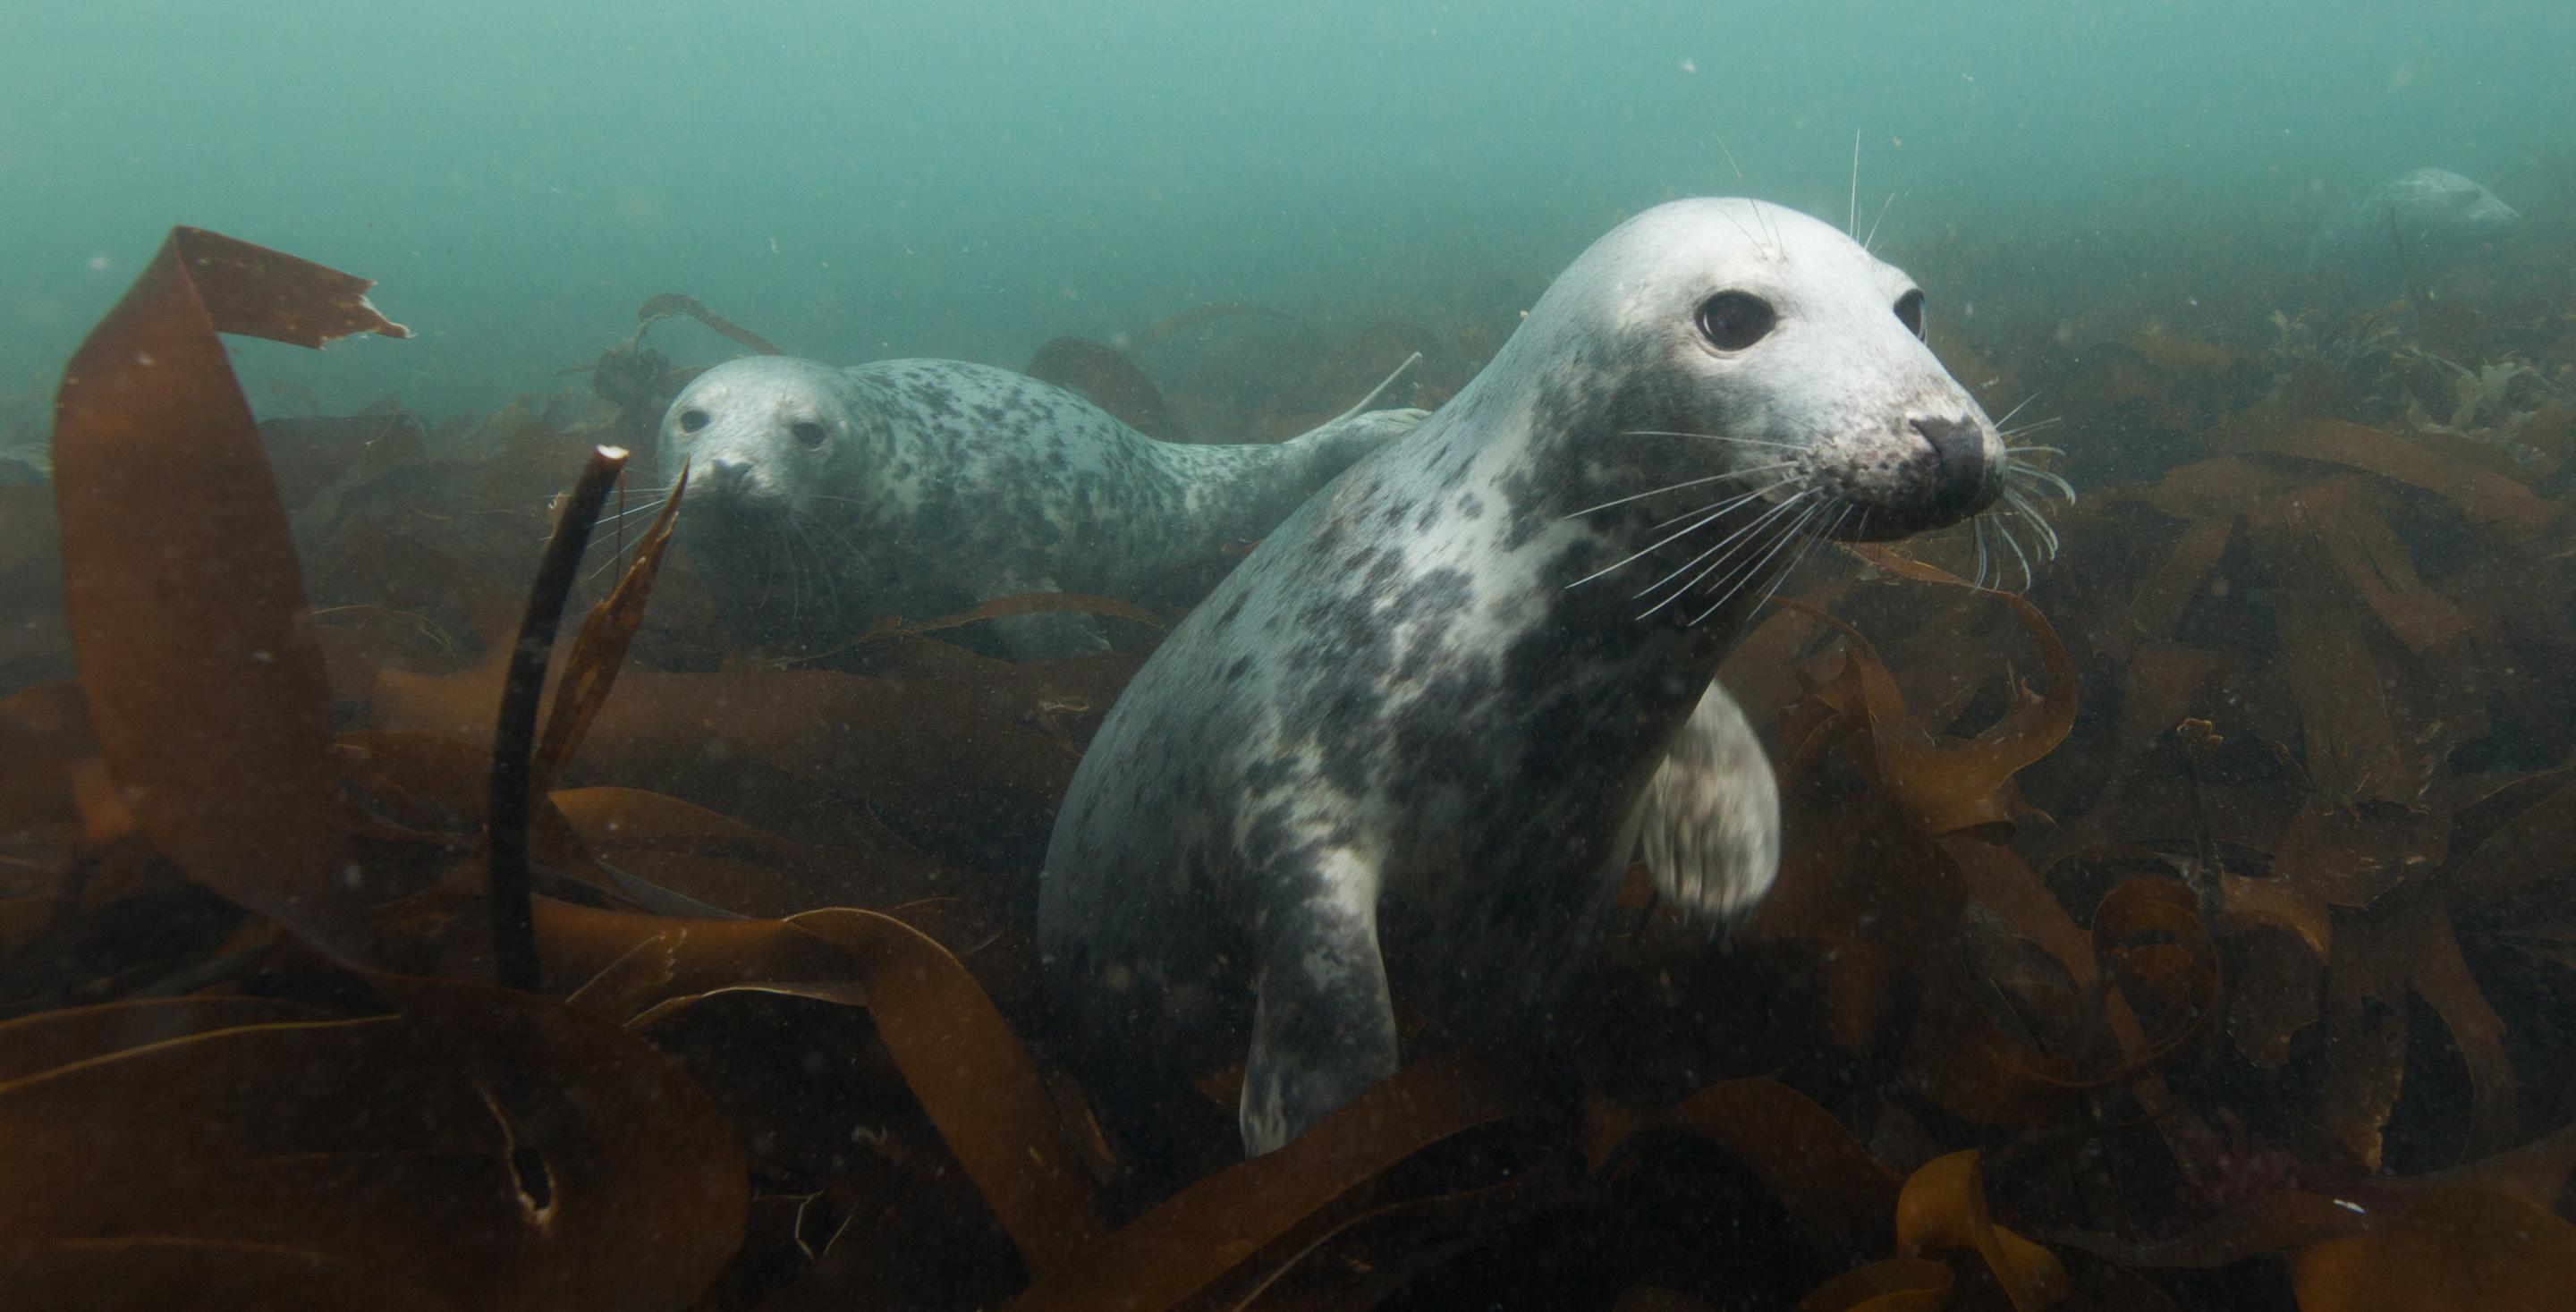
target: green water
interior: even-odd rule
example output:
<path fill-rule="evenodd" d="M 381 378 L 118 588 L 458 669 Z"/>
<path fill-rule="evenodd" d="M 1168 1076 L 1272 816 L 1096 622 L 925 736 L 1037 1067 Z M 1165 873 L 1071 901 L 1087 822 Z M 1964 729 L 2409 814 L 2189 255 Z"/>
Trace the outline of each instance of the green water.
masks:
<path fill-rule="evenodd" d="M 688 291 L 800 353 L 843 362 L 896 354 L 1017 362 L 1058 333 L 1109 337 L 1200 302 L 1241 298 L 1295 310 L 1419 299 L 1494 276 L 1543 280 L 1619 216 L 1675 194 L 1743 191 L 1865 225 L 1893 191 L 1882 242 L 1893 251 L 1952 226 L 1987 234 L 2097 232 L 2107 262 L 2178 226 L 2237 233 L 2287 253 L 2323 205 L 2404 168 L 2438 164 L 2487 182 L 2505 196 L 2567 137 L 2576 98 L 2576 6 L 2547 2 L 2339 4 L 2329 20 L 2289 3 L 1367 3 L 597 4 L 19 3 L 0 12 L 0 397 L 50 391 L 52 372 L 174 222 L 211 227 L 379 279 L 378 301 L 420 338 L 349 345 L 327 362 L 252 346 L 248 377 L 285 377 L 351 406 L 389 390 L 428 414 L 486 409 L 596 355 L 655 291 Z M 1939 266 L 1914 272 L 1954 298 L 2012 288 L 1941 288 Z M 1858 198 L 1849 181 L 1854 131 L 1864 140 Z"/>

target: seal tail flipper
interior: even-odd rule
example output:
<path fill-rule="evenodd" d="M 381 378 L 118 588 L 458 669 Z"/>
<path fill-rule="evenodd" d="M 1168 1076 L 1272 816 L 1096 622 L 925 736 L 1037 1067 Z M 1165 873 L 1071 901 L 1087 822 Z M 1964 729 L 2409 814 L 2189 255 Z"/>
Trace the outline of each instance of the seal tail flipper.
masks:
<path fill-rule="evenodd" d="M 1722 687 L 1712 682 L 1650 781 L 1638 833 L 1637 859 L 1644 864 L 1659 898 L 1676 906 L 1687 920 L 1728 928 L 1749 913 L 1776 880 L 1780 855 L 1780 807 L 1776 780 L 1752 726 Z"/>
<path fill-rule="evenodd" d="M 1329 863 L 1357 866 L 1345 849 L 1325 855 L 1303 878 L 1255 882 L 1291 898 L 1272 908 L 1266 920 L 1262 958 L 1255 980 L 1256 1007 L 1237 1120 L 1248 1157 L 1276 1150 L 1399 1067 L 1396 1025 L 1375 923 L 1374 878 L 1357 869 L 1331 869 Z"/>

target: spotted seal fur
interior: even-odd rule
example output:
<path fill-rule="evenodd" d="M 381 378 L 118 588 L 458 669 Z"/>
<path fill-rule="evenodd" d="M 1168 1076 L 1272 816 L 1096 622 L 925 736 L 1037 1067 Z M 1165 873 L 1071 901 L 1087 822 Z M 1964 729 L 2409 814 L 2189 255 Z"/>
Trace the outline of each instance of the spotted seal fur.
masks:
<path fill-rule="evenodd" d="M 716 366 L 693 380 L 669 405 L 659 431 L 661 467 L 675 478 L 685 461 L 694 471 L 677 532 L 684 552 L 737 629 L 765 645 L 818 650 L 850 637 L 861 622 L 890 614 L 924 619 L 1018 592 L 1072 591 L 1161 606 L 1186 604 L 1194 567 L 1218 559 L 1224 544 L 1258 539 L 1333 475 L 1420 421 L 1420 410 L 1355 411 L 1287 443 L 1248 445 L 1183 445 L 1152 440 L 1072 392 L 1006 370 L 955 361 L 912 358 L 841 368 L 789 356 L 754 356 Z M 1080 614 L 1015 616 L 992 625 L 1000 654 L 1020 658 L 1079 654 L 1104 645 L 1095 621 Z"/>
<path fill-rule="evenodd" d="M 1908 277 L 1825 223 L 1751 200 L 1669 202 L 1628 220 L 1572 262 L 1485 371 L 1419 428 L 1344 474 L 1280 525 L 1158 649 L 1104 721 L 1061 808 L 1041 880 L 1040 949 L 1060 1042 L 1114 1130 L 1149 1159 L 1190 1076 L 1247 1054 L 1238 1121 L 1249 1153 L 1274 1150 L 1399 1064 L 1393 995 L 1424 1016 L 1426 1043 L 1545 1033 L 1641 840 L 1664 890 L 1717 915 L 1742 910 L 1768 883 L 1777 859 L 1777 797 L 1752 732 L 1712 675 L 1771 582 L 1818 540 L 1888 540 L 1966 519 L 2024 487 L 1994 425 L 1921 340 L 1923 296 Z"/>
<path fill-rule="evenodd" d="M 2521 226 L 2521 215 L 2483 186 L 2460 174 L 2437 168 L 2419 168 L 2386 181 L 2368 193 L 2334 209 L 2312 234 L 2306 258 L 2310 276 L 2343 280 L 2362 293 L 2389 294 L 2405 291 L 2406 278 L 2438 278 L 2489 255 Z"/>

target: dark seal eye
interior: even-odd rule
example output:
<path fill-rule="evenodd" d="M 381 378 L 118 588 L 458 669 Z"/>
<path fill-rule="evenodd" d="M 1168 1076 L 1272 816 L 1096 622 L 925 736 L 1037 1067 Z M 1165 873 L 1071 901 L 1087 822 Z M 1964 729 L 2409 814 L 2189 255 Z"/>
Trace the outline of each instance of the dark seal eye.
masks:
<path fill-rule="evenodd" d="M 1894 309 L 1895 315 L 1908 330 L 1919 339 L 1924 335 L 1924 314 L 1925 296 L 1920 290 L 1912 290 L 1904 294 L 1895 302 Z"/>
<path fill-rule="evenodd" d="M 827 435 L 825 427 L 817 422 L 808 420 L 794 423 L 790 431 L 799 444 L 809 449 L 818 448 L 824 444 Z"/>
<path fill-rule="evenodd" d="M 709 422 L 709 415 L 702 410 L 691 409 L 683 412 L 679 419 L 681 429 L 688 433 L 694 433 L 703 429 Z"/>
<path fill-rule="evenodd" d="M 1697 325 L 1703 336 L 1720 351 L 1739 351 L 1748 348 L 1766 336 L 1776 324 L 1777 316 L 1772 306 L 1760 298 L 1747 293 L 1731 291 L 1717 294 L 1702 305 L 1697 313 Z"/>

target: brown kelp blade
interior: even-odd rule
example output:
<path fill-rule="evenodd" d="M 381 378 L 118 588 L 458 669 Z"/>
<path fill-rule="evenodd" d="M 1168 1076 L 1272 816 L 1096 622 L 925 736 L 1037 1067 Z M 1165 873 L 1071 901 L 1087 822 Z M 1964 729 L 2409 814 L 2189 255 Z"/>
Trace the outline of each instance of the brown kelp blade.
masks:
<path fill-rule="evenodd" d="M 1532 1113 L 1534 1104 L 1521 1082 L 1489 1054 L 1454 1053 L 1417 1063 L 1361 1095 L 1286 1147 L 1200 1181 L 1086 1250 L 1062 1271 L 1040 1281 L 1008 1306 L 1015 1312 L 1114 1306 L 1152 1312 L 1192 1304 L 1220 1286 L 1259 1285 L 1281 1259 L 1294 1260 L 1297 1237 L 1335 1232 L 1354 1204 L 1365 1207 L 1368 1187 L 1428 1149 L 1475 1129 Z M 1267 1267 L 1253 1262 L 1267 1252 L 1281 1254 Z"/>
<path fill-rule="evenodd" d="M 2571 1286 L 2576 1286 L 2576 1228 L 2555 1214 L 2511 1198 L 2469 1189 L 2428 1190 L 2378 1233 L 2327 1240 L 2299 1252 L 2292 1267 L 2298 1306 L 2305 1312 L 2392 1312 L 2442 1308 L 2473 1308 L 2494 1312 L 2532 1312 L 2565 1305 Z"/>
<path fill-rule="evenodd" d="M 641 625 L 689 478 L 684 468 L 639 547 L 635 558 L 608 597 L 595 605 L 580 630 L 554 698 L 530 771 L 533 790 L 541 795 L 554 789 L 564 766 L 576 750 L 613 687 L 627 651 Z"/>
<path fill-rule="evenodd" d="M 1114 348 L 1086 338 L 1063 336 L 1042 344 L 1023 371 L 1030 377 L 1072 391 L 1139 432 L 1159 440 L 1186 442 L 1192 440 L 1186 430 L 1170 413 L 1159 390 L 1133 362 Z"/>
<path fill-rule="evenodd" d="M 1980 1254 L 2017 1312 L 2035 1312 L 2064 1300 L 2068 1279 L 2057 1259 L 2045 1249 L 1993 1223 L 1988 1214 L 1977 1151 L 1964 1149 L 1926 1163 L 1907 1180 L 1897 1203 L 1898 1247 L 1904 1257 L 1948 1249 L 1972 1249 Z"/>
<path fill-rule="evenodd" d="M 404 1012 L 342 1019 L 275 1019 L 249 1004 L 113 1004 L 34 1017 L 62 1062 L 0 1081 L 0 1162 L 13 1178 L 52 1182 L 0 1198 L 7 1247 L 103 1241 L 276 1244 L 396 1289 L 420 1289 L 457 1308 L 687 1307 L 719 1271 L 743 1232 L 746 1168 L 739 1142 L 714 1100 L 641 1039 L 551 1000 L 471 984 L 376 975 L 369 983 Z M 258 1283 L 216 1253 L 161 1254 L 164 1264 L 207 1262 L 207 1279 Z M 262 1296 L 228 1305 L 270 1306 Z"/>
<path fill-rule="evenodd" d="M 283 507 L 254 424 L 217 334 L 240 333 L 313 347 L 356 332 L 408 336 L 366 301 L 366 280 L 206 231 L 180 227 L 72 358 L 57 396 L 53 455 L 71 637 L 103 756 L 152 842 L 202 883 L 285 923 L 334 956 L 354 959 L 365 884 L 336 809 L 337 782 L 329 763 L 328 685 Z"/>
<path fill-rule="evenodd" d="M 764 338 L 712 312 L 693 297 L 676 293 L 662 293 L 649 298 L 638 310 L 635 339 L 639 341 L 645 329 L 654 322 L 679 315 L 692 317 L 711 330 L 762 355 L 781 355 L 783 351 Z"/>
<path fill-rule="evenodd" d="M 1939 836 L 1988 824 L 2010 823 L 2015 817 L 2013 777 L 2054 750 L 2073 728 L 2077 710 L 2076 679 L 2072 661 L 2049 622 L 2026 600 L 2012 594 L 1977 589 L 2010 605 L 2039 648 L 2048 682 L 2044 696 L 2020 695 L 2004 718 L 1972 740 L 1935 741 L 1909 714 L 1901 691 L 1866 639 L 1847 623 L 1816 611 L 1815 616 L 1850 636 L 1876 751 L 1889 784 L 1929 835 Z M 1964 589 L 1975 586 L 1938 568 L 1877 548 L 1860 548 L 1859 553 L 1879 567 L 1909 579 Z"/>
<path fill-rule="evenodd" d="M 1035 1063 L 972 975 L 946 948 L 903 921 L 872 911 L 833 908 L 772 921 L 685 920 L 593 909 L 539 898 L 534 904 L 543 960 L 555 987 L 581 980 L 585 1011 L 638 1013 L 630 1024 L 643 1029 L 703 995 L 749 988 L 840 1001 L 863 997 L 886 1047 L 912 1091 L 1033 1271 L 1045 1273 L 1072 1260 L 1095 1243 L 1099 1225 L 1087 1179 L 1062 1134 L 1060 1117 Z M 635 957 L 636 947 L 667 936 L 667 946 Z"/>

